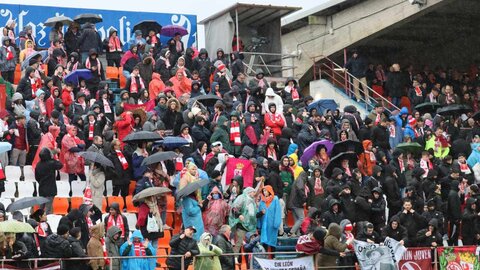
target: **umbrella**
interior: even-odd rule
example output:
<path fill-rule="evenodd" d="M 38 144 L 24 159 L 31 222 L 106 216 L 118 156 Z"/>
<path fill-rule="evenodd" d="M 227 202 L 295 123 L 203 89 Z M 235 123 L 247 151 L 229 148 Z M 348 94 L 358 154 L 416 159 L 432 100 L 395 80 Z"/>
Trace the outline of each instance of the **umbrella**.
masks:
<path fill-rule="evenodd" d="M 170 160 L 178 156 L 177 155 L 175 152 L 169 151 L 165 151 L 167 152 L 159 152 L 152 155 L 148 157 L 143 160 L 141 165 L 144 166 L 153 164 L 161 162 L 161 161 Z"/>
<path fill-rule="evenodd" d="M 65 76 L 64 81 L 66 83 L 71 83 L 75 85 L 79 85 L 79 82 L 82 80 L 89 80 L 93 77 L 92 74 L 91 70 L 87 69 L 78 69 L 74 71 Z"/>
<path fill-rule="evenodd" d="M 480 111 L 477 111 L 472 117 L 474 120 L 479 121 L 480 119 Z"/>
<path fill-rule="evenodd" d="M 346 141 L 337 142 L 333 147 L 333 149 L 331 153 L 331 156 L 336 156 L 341 153 L 346 152 L 353 152 L 357 154 L 357 155 L 361 154 L 364 150 L 363 146 L 360 142 L 351 140 L 344 140 Z"/>
<path fill-rule="evenodd" d="M 357 167 L 356 164 L 358 160 L 358 156 L 356 153 L 352 152 L 345 152 L 339 154 L 331 159 L 330 162 L 326 168 L 324 172 L 326 177 L 330 178 L 332 173 L 333 169 L 337 167 L 341 168 L 341 162 L 346 159 L 349 160 L 349 166 L 351 170 L 352 170 Z"/>
<path fill-rule="evenodd" d="M 416 110 L 423 114 L 423 113 L 432 112 L 436 112 L 438 108 L 440 108 L 442 105 L 436 102 L 426 102 L 416 105 L 415 108 Z"/>
<path fill-rule="evenodd" d="M 155 132 L 143 131 L 139 131 L 137 132 L 131 133 L 124 138 L 123 141 L 125 142 L 129 142 L 148 141 L 156 141 L 161 139 L 161 138 L 159 134 Z"/>
<path fill-rule="evenodd" d="M 177 199 L 187 196 L 191 194 L 197 190 L 202 188 L 204 186 L 208 185 L 210 181 L 209 179 L 201 179 L 201 180 L 188 183 L 187 185 L 177 191 L 176 195 Z"/>
<path fill-rule="evenodd" d="M 0 142 L 0 153 L 4 153 L 10 151 L 12 149 L 12 145 L 10 143 L 6 142 Z"/>
<path fill-rule="evenodd" d="M 94 163 L 98 163 L 104 166 L 114 168 L 114 166 L 113 162 L 102 154 L 98 153 L 99 152 L 88 151 L 86 152 L 81 152 L 78 154 L 86 160 L 94 162 Z"/>
<path fill-rule="evenodd" d="M 8 220 L 6 221 L 0 222 L 0 232 L 7 233 L 34 233 L 35 231 L 33 227 L 29 224 L 24 222 L 20 222 L 15 220 Z"/>
<path fill-rule="evenodd" d="M 338 108 L 338 104 L 332 99 L 322 99 L 315 101 L 310 104 L 309 103 L 308 110 L 310 110 L 314 108 L 318 111 L 322 113 L 325 113 L 326 110 L 330 110 L 333 111 L 337 109 Z"/>
<path fill-rule="evenodd" d="M 176 33 L 178 33 L 182 36 L 184 36 L 188 34 L 188 31 L 183 27 L 179 25 L 168 25 L 161 28 L 161 35 L 169 37 L 174 37 Z"/>
<path fill-rule="evenodd" d="M 172 191 L 168 188 L 164 187 L 149 187 L 151 188 L 147 188 L 138 193 L 133 197 L 133 201 L 136 202 L 140 201 L 148 197 L 160 195 L 162 194 L 171 192 Z"/>
<path fill-rule="evenodd" d="M 216 95 L 210 94 L 206 94 L 208 95 L 201 95 L 193 98 L 189 100 L 189 107 L 192 107 L 193 105 L 196 101 L 208 107 L 213 107 L 218 100 L 222 100 L 221 98 Z"/>
<path fill-rule="evenodd" d="M 44 26 L 51 27 L 55 26 L 56 23 L 61 23 L 64 25 L 68 25 L 74 21 L 69 17 L 65 16 L 61 15 L 63 16 L 58 16 L 49 18 L 44 22 Z"/>
<path fill-rule="evenodd" d="M 458 115 L 472 111 L 472 109 L 470 106 L 461 104 L 452 104 L 454 105 L 450 105 L 437 109 L 437 114 L 444 115 L 442 116 L 453 115 Z"/>
<path fill-rule="evenodd" d="M 322 141 L 317 141 L 313 143 L 304 150 L 303 154 L 300 159 L 302 163 L 303 166 L 307 165 L 310 160 L 314 157 L 316 153 L 317 147 L 321 145 L 325 146 L 327 150 L 327 153 L 329 156 L 333 148 L 334 143 L 328 140 L 320 140 Z"/>
<path fill-rule="evenodd" d="M 413 142 L 409 143 L 401 143 L 396 146 L 396 149 L 400 149 L 406 152 L 413 153 L 411 154 L 417 155 L 421 153 L 424 149 L 419 143 Z"/>
<path fill-rule="evenodd" d="M 15 201 L 9 205 L 8 206 L 6 210 L 12 213 L 18 210 L 19 210 L 31 207 L 37 205 L 41 205 L 46 203 L 50 201 L 46 198 L 42 197 L 24 197 L 26 198 L 22 198 Z"/>
<path fill-rule="evenodd" d="M 181 137 L 180 137 L 169 136 L 165 137 L 162 143 L 165 148 L 172 149 L 178 148 L 189 144 L 189 143 L 186 139 Z"/>
<path fill-rule="evenodd" d="M 148 32 L 151 30 L 155 31 L 155 33 L 160 33 L 162 26 L 157 22 L 153 20 L 145 20 L 138 23 L 134 26 L 133 31 L 140 30 L 144 36 L 148 35 Z"/>
<path fill-rule="evenodd" d="M 21 66 L 22 70 L 27 68 L 29 65 L 31 60 L 35 58 L 40 58 L 41 58 L 42 63 L 44 61 L 48 58 L 48 51 L 46 50 L 42 51 L 36 51 L 31 54 L 27 57 L 25 59 L 22 63 Z M 39 59 L 36 61 L 40 60 L 40 59 Z"/>
<path fill-rule="evenodd" d="M 97 14 L 87 13 L 83 13 L 85 14 L 81 14 L 74 17 L 74 21 L 80 24 L 84 24 L 88 22 L 95 24 L 98 23 L 102 22 L 103 20 L 101 16 Z"/>

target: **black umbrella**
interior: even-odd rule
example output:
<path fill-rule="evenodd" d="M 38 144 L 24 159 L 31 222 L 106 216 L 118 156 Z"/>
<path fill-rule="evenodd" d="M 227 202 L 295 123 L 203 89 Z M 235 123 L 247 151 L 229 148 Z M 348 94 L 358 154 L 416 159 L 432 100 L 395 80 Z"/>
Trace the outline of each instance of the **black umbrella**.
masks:
<path fill-rule="evenodd" d="M 424 102 L 426 103 L 422 103 L 415 106 L 415 109 L 421 113 L 421 114 L 425 113 L 436 112 L 438 108 L 440 108 L 442 105 L 436 102 Z"/>
<path fill-rule="evenodd" d="M 216 95 L 210 94 L 206 94 L 208 95 L 201 95 L 193 98 L 189 100 L 189 103 L 190 107 L 197 101 L 204 105 L 205 106 L 209 107 L 213 107 L 218 100 L 222 100 L 221 98 Z"/>
<path fill-rule="evenodd" d="M 51 27 L 55 26 L 57 22 L 58 23 L 62 23 L 64 25 L 68 25 L 74 21 L 69 17 L 65 16 L 61 15 L 63 16 L 58 16 L 49 18 L 44 22 L 44 26 Z"/>
<path fill-rule="evenodd" d="M 169 151 L 165 151 L 167 152 L 159 152 L 152 155 L 148 157 L 143 160 L 141 165 L 144 166 L 153 164 L 158 163 L 162 161 L 170 160 L 178 156 L 177 155 L 175 152 Z"/>
<path fill-rule="evenodd" d="M 85 14 L 80 14 L 74 17 L 74 21 L 80 24 L 84 24 L 88 22 L 89 22 L 94 24 L 102 22 L 103 20 L 101 16 L 97 14 L 87 13 L 83 13 Z"/>
<path fill-rule="evenodd" d="M 149 31 L 153 30 L 156 33 L 160 33 L 162 27 L 157 21 L 151 20 L 145 20 L 138 23 L 134 26 L 133 31 L 140 30 L 144 36 L 147 36 Z"/>
<path fill-rule="evenodd" d="M 122 140 L 125 142 L 130 142 L 149 141 L 156 141 L 162 139 L 159 134 L 155 132 L 145 131 L 137 131 L 139 132 L 135 132 L 128 135 Z"/>
<path fill-rule="evenodd" d="M 7 207 L 6 211 L 13 213 L 14 212 L 23 209 L 35 206 L 36 205 L 41 205 L 46 203 L 50 201 L 46 198 L 42 197 L 27 197 L 16 200 Z"/>
<path fill-rule="evenodd" d="M 356 153 L 352 152 L 346 152 L 338 154 L 331 159 L 330 162 L 326 168 L 324 172 L 326 177 L 330 178 L 332 173 L 333 169 L 337 167 L 340 168 L 341 166 L 341 162 L 345 159 L 349 161 L 349 166 L 351 170 L 352 170 L 357 167 L 358 156 Z"/>
<path fill-rule="evenodd" d="M 332 151 L 330 155 L 330 156 L 334 156 L 333 157 L 345 152 L 354 152 L 358 155 L 362 153 L 364 151 L 363 146 L 360 142 L 351 140 L 347 140 L 339 142 L 338 142 L 334 144 Z"/>
<path fill-rule="evenodd" d="M 80 152 L 79 155 L 83 157 L 86 160 L 103 165 L 103 166 L 115 168 L 113 162 L 102 154 L 96 152 L 88 151 L 86 152 Z"/>
<path fill-rule="evenodd" d="M 204 186 L 208 185 L 210 181 L 209 179 L 200 179 L 202 180 L 192 182 L 187 184 L 186 186 L 178 190 L 176 194 L 177 199 L 187 196 L 200 189 Z"/>
<path fill-rule="evenodd" d="M 133 198 L 133 202 L 136 202 L 141 201 L 146 198 L 153 196 L 157 196 L 163 194 L 171 192 L 172 191 L 168 188 L 164 187 L 149 187 L 151 188 L 147 188 L 136 194 Z"/>
<path fill-rule="evenodd" d="M 454 105 L 450 105 L 437 109 L 437 114 L 444 115 L 442 116 L 454 115 L 458 115 L 470 112 L 472 111 L 472 108 L 470 106 L 461 104 L 452 104 Z"/>

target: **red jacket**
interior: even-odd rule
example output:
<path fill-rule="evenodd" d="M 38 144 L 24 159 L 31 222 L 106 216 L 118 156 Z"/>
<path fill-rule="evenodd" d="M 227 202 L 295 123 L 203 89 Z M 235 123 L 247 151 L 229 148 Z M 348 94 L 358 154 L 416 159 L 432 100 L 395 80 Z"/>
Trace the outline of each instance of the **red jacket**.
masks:
<path fill-rule="evenodd" d="M 279 114 L 275 114 L 267 113 L 264 116 L 264 120 L 266 128 L 267 126 L 271 128 L 272 129 L 275 136 L 281 136 L 282 132 L 282 129 L 285 125 L 285 121 L 283 117 Z"/>
<path fill-rule="evenodd" d="M 68 112 L 70 106 L 73 102 L 72 95 L 71 97 L 71 92 L 66 89 L 63 89 L 61 96 L 62 100 L 63 105 L 64 103 L 65 109 L 65 113 L 69 113 Z"/>
<path fill-rule="evenodd" d="M 117 120 L 114 124 L 114 128 L 117 132 L 118 136 L 118 138 L 121 142 L 123 148 L 123 139 L 129 134 L 133 131 L 133 125 L 134 121 L 133 117 L 125 112 L 121 114 L 121 120 Z"/>
<path fill-rule="evenodd" d="M 301 235 L 297 241 L 296 248 L 297 252 L 303 252 L 308 255 L 316 254 L 319 253 L 320 249 L 322 246 L 316 239 L 312 239 L 309 235 Z"/>
<path fill-rule="evenodd" d="M 150 100 L 155 100 L 160 93 L 163 92 L 166 86 L 165 85 L 161 79 L 159 73 L 154 72 L 152 75 L 152 79 L 149 84 L 148 86 L 149 92 L 149 96 Z"/>

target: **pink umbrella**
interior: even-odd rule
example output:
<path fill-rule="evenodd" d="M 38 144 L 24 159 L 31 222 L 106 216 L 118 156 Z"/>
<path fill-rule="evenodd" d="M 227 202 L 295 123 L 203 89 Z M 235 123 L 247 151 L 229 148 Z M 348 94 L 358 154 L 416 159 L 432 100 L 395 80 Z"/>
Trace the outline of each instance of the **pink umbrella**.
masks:
<path fill-rule="evenodd" d="M 181 35 L 182 36 L 188 35 L 188 31 L 183 27 L 179 25 L 167 25 L 161 29 L 161 35 L 163 36 L 174 37 L 177 33 Z"/>
<path fill-rule="evenodd" d="M 302 163 L 302 165 L 308 164 L 309 161 L 315 156 L 317 151 L 317 147 L 321 145 L 326 148 L 327 153 L 329 156 L 332 150 L 334 145 L 333 141 L 327 140 L 320 140 L 322 141 L 317 141 L 312 144 L 305 149 L 303 154 L 300 159 Z"/>

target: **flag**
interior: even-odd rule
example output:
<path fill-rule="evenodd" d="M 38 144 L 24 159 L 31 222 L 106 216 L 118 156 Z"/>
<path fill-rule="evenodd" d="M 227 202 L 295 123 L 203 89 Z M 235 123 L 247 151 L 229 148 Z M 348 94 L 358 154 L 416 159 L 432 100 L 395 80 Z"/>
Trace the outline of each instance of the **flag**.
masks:
<path fill-rule="evenodd" d="M 480 270 L 480 264 L 478 258 L 476 255 L 476 246 L 465 246 L 463 247 L 446 247 L 448 248 L 441 247 L 437 248 L 438 253 L 439 257 L 440 266 L 440 270 L 454 270 L 458 269 L 467 270 Z"/>
<path fill-rule="evenodd" d="M 386 246 L 381 246 L 377 244 L 373 244 L 361 241 L 354 240 L 354 248 L 357 258 L 362 270 L 395 270 L 396 268 L 395 262 L 392 258 L 390 249 Z"/>
<path fill-rule="evenodd" d="M 137 105 L 124 103 L 124 110 L 127 111 L 131 111 L 140 108 L 144 109 L 147 112 L 153 111 L 155 106 L 155 101 L 153 100 L 149 100 L 149 101 L 143 104 L 139 104 Z"/>
<path fill-rule="evenodd" d="M 400 270 L 432 270 L 432 252 L 431 248 L 407 248 L 407 249 L 403 256 L 398 265 Z"/>
<path fill-rule="evenodd" d="M 226 173 L 225 184 L 228 185 L 230 184 L 232 179 L 236 176 L 239 175 L 243 177 L 243 187 L 252 187 L 253 183 L 254 174 L 254 170 L 250 160 L 234 158 L 229 158 L 226 163 Z"/>

